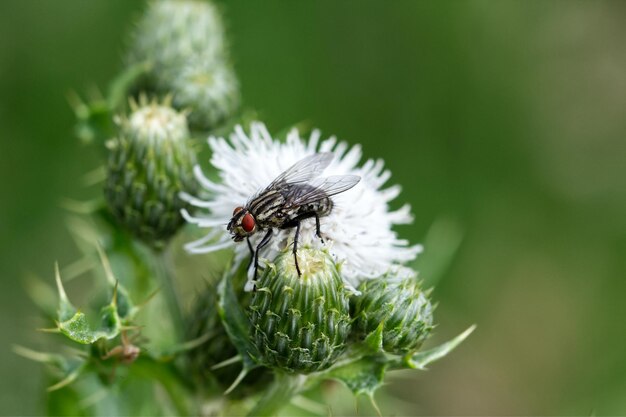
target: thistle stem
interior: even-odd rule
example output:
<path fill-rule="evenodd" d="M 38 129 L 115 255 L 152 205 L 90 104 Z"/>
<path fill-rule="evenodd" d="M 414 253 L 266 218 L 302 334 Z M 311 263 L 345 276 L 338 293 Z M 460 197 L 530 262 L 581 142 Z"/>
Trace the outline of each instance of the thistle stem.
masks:
<path fill-rule="evenodd" d="M 275 379 L 273 383 L 253 409 L 249 412 L 248 416 L 275 416 L 281 408 L 289 403 L 293 397 L 300 393 L 307 379 L 305 375 L 291 375 L 280 372 L 276 372 Z"/>
<path fill-rule="evenodd" d="M 184 323 L 182 310 L 180 300 L 176 286 L 174 285 L 171 265 L 169 261 L 169 254 L 166 248 L 164 251 L 152 251 L 153 256 L 155 271 L 156 274 L 163 287 L 162 293 L 164 297 L 171 315 L 173 326 L 176 332 L 177 340 L 182 340 L 183 325 Z"/>

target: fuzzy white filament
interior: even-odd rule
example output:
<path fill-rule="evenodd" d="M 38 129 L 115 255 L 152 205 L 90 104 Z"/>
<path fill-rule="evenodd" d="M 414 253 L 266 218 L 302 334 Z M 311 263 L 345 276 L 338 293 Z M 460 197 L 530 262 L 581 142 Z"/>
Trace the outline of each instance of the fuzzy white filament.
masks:
<path fill-rule="evenodd" d="M 332 197 L 334 207 L 330 215 L 320 218 L 322 236 L 336 260 L 342 263 L 342 274 L 348 286 L 355 288 L 362 280 L 379 277 L 395 265 L 413 260 L 422 249 L 421 245 L 410 246 L 406 240 L 400 239 L 392 229 L 393 225 L 410 223 L 412 218 L 408 204 L 395 211 L 390 211 L 388 203 L 399 195 L 401 188 L 397 185 L 382 188 L 392 174 L 384 168 L 383 160 L 367 160 L 362 166 L 358 165 L 362 155 L 360 146 L 349 147 L 346 142 L 338 142 L 335 137 L 320 141 L 320 131 L 313 131 L 308 140 L 301 138 L 296 128 L 290 131 L 285 142 L 273 139 L 262 122 L 251 123 L 249 135 L 238 125 L 228 139 L 212 137 L 207 140 L 212 151 L 211 163 L 218 171 L 221 182 L 210 181 L 203 173 L 199 166 L 195 166 L 195 175 L 210 197 L 206 201 L 189 195 L 181 196 L 188 202 L 202 210 L 202 214 L 193 216 L 184 210 L 183 215 L 188 222 L 212 229 L 205 237 L 185 245 L 190 253 L 204 253 L 235 246 L 237 259 L 241 260 L 250 255 L 246 242 L 234 243 L 226 228 L 235 207 L 244 206 L 249 199 L 267 186 L 281 173 L 298 161 L 317 152 L 332 152 L 336 156 L 321 176 L 354 174 L 361 177 L 361 181 L 353 188 Z M 295 229 L 275 230 L 271 243 L 261 251 L 261 256 L 270 260 L 275 258 L 279 251 L 292 243 Z M 299 245 L 324 246 L 315 234 L 315 218 L 302 221 Z M 259 231 L 250 238 L 255 248 L 265 232 Z"/>

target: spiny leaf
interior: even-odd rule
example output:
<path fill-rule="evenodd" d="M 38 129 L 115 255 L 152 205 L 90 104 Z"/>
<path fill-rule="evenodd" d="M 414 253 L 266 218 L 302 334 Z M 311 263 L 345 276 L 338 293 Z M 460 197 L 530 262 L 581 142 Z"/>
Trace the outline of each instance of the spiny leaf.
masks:
<path fill-rule="evenodd" d="M 366 395 L 371 398 L 374 393 L 383 383 L 385 372 L 389 366 L 384 356 L 367 356 L 358 360 L 328 371 L 324 373 L 324 377 L 328 379 L 334 379 L 341 382 L 352 391 L 354 395 Z"/>
<path fill-rule="evenodd" d="M 366 395 L 372 402 L 375 408 L 377 408 L 373 400 L 375 391 L 383 385 L 383 380 L 387 370 L 402 369 L 425 369 L 426 365 L 444 357 L 468 337 L 476 326 L 472 326 L 455 338 L 435 348 L 403 357 L 384 353 L 375 354 L 367 353 L 377 346 L 378 340 L 377 331 L 371 333 L 361 347 L 354 348 L 346 353 L 346 358 L 328 370 L 317 374 L 312 380 L 307 383 L 310 387 L 313 382 L 323 379 L 334 379 L 341 382 L 352 391 L 355 396 Z"/>
<path fill-rule="evenodd" d="M 404 362 L 407 367 L 415 369 L 424 369 L 429 364 L 444 357 L 464 341 L 475 329 L 477 325 L 473 325 L 455 338 L 432 349 L 417 353 L 406 358 Z"/>
<path fill-rule="evenodd" d="M 115 294 L 110 304 L 102 308 L 100 315 L 100 326 L 96 329 L 92 329 L 87 320 L 86 316 L 83 312 L 77 311 L 70 319 L 58 323 L 58 327 L 61 332 L 72 340 L 82 344 L 91 344 L 101 338 L 111 339 L 117 336 L 121 329 L 121 325 L 119 316 L 117 312 L 116 299 Z"/>

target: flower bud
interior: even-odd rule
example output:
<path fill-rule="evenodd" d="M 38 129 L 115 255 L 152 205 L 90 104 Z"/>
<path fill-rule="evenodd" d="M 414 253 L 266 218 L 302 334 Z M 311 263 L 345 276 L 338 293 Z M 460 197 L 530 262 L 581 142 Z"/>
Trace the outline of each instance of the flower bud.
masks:
<path fill-rule="evenodd" d="M 266 366 L 280 368 L 287 371 L 302 373 L 320 371 L 332 365 L 343 351 L 350 328 L 349 299 L 337 266 L 326 250 L 320 250 L 305 247 L 298 250 L 298 260 L 302 275 L 298 276 L 291 250 L 286 250 L 279 254 L 273 263 L 268 263 L 259 281 L 250 306 L 251 336 L 261 355 L 258 359 Z"/>
<path fill-rule="evenodd" d="M 404 354 L 417 350 L 428 337 L 433 325 L 432 307 L 427 295 L 422 290 L 414 272 L 406 268 L 400 268 L 380 278 L 365 281 L 358 287 L 362 294 L 353 298 L 353 307 L 354 327 L 358 335 L 363 338 L 375 331 L 382 325 L 382 347 L 387 352 L 397 354 Z"/>
<path fill-rule="evenodd" d="M 210 129 L 236 112 L 240 104 L 239 86 L 236 76 L 231 66 L 225 62 L 193 61 L 184 66 L 176 76 L 164 81 L 164 88 L 173 94 L 173 103 L 176 108 L 189 110 L 189 121 L 192 126 L 201 129 Z"/>
<path fill-rule="evenodd" d="M 222 22 L 216 7 L 210 3 L 189 0 L 151 2 L 144 16 L 137 25 L 130 48 L 129 59 L 130 64 L 145 62 L 150 64 L 151 69 L 140 87 L 161 94 L 172 94 L 173 104 L 177 109 L 189 111 L 189 122 L 192 128 L 211 129 L 235 113 L 240 104 L 239 86 L 233 69 L 229 62 Z"/>
<path fill-rule="evenodd" d="M 118 136 L 108 143 L 109 153 L 105 186 L 105 196 L 111 210 L 120 223 L 128 229 L 138 238 L 155 247 L 160 247 L 185 223 L 179 211 L 183 208 L 189 208 L 187 203 L 180 199 L 179 194 L 183 191 L 193 195 L 196 191 L 197 183 L 191 171 L 196 162 L 194 152 L 189 143 L 189 135 L 185 115 L 171 108 L 166 100 L 162 105 L 155 102 L 149 103 L 143 97 L 139 104 L 131 103 L 132 113 L 128 117 L 120 118 Z"/>
<path fill-rule="evenodd" d="M 133 34 L 129 52 L 129 63 L 149 62 L 154 66 L 157 72 L 164 71 L 172 71 L 188 62 L 197 59 L 207 59 L 212 60 L 221 59 L 225 53 L 225 36 L 221 18 L 215 6 L 208 1 L 180 0 L 151 1 L 143 16 L 138 22 Z"/>

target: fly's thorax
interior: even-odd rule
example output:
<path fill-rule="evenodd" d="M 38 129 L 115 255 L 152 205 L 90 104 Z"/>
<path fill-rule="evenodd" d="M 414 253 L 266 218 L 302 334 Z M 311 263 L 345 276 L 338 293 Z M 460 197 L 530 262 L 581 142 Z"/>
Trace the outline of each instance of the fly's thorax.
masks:
<path fill-rule="evenodd" d="M 253 214 L 257 222 L 263 227 L 278 227 L 282 222 L 281 218 L 284 217 L 282 214 L 286 201 L 284 196 L 277 190 L 270 190 L 253 198 L 247 206 L 248 210 Z"/>

